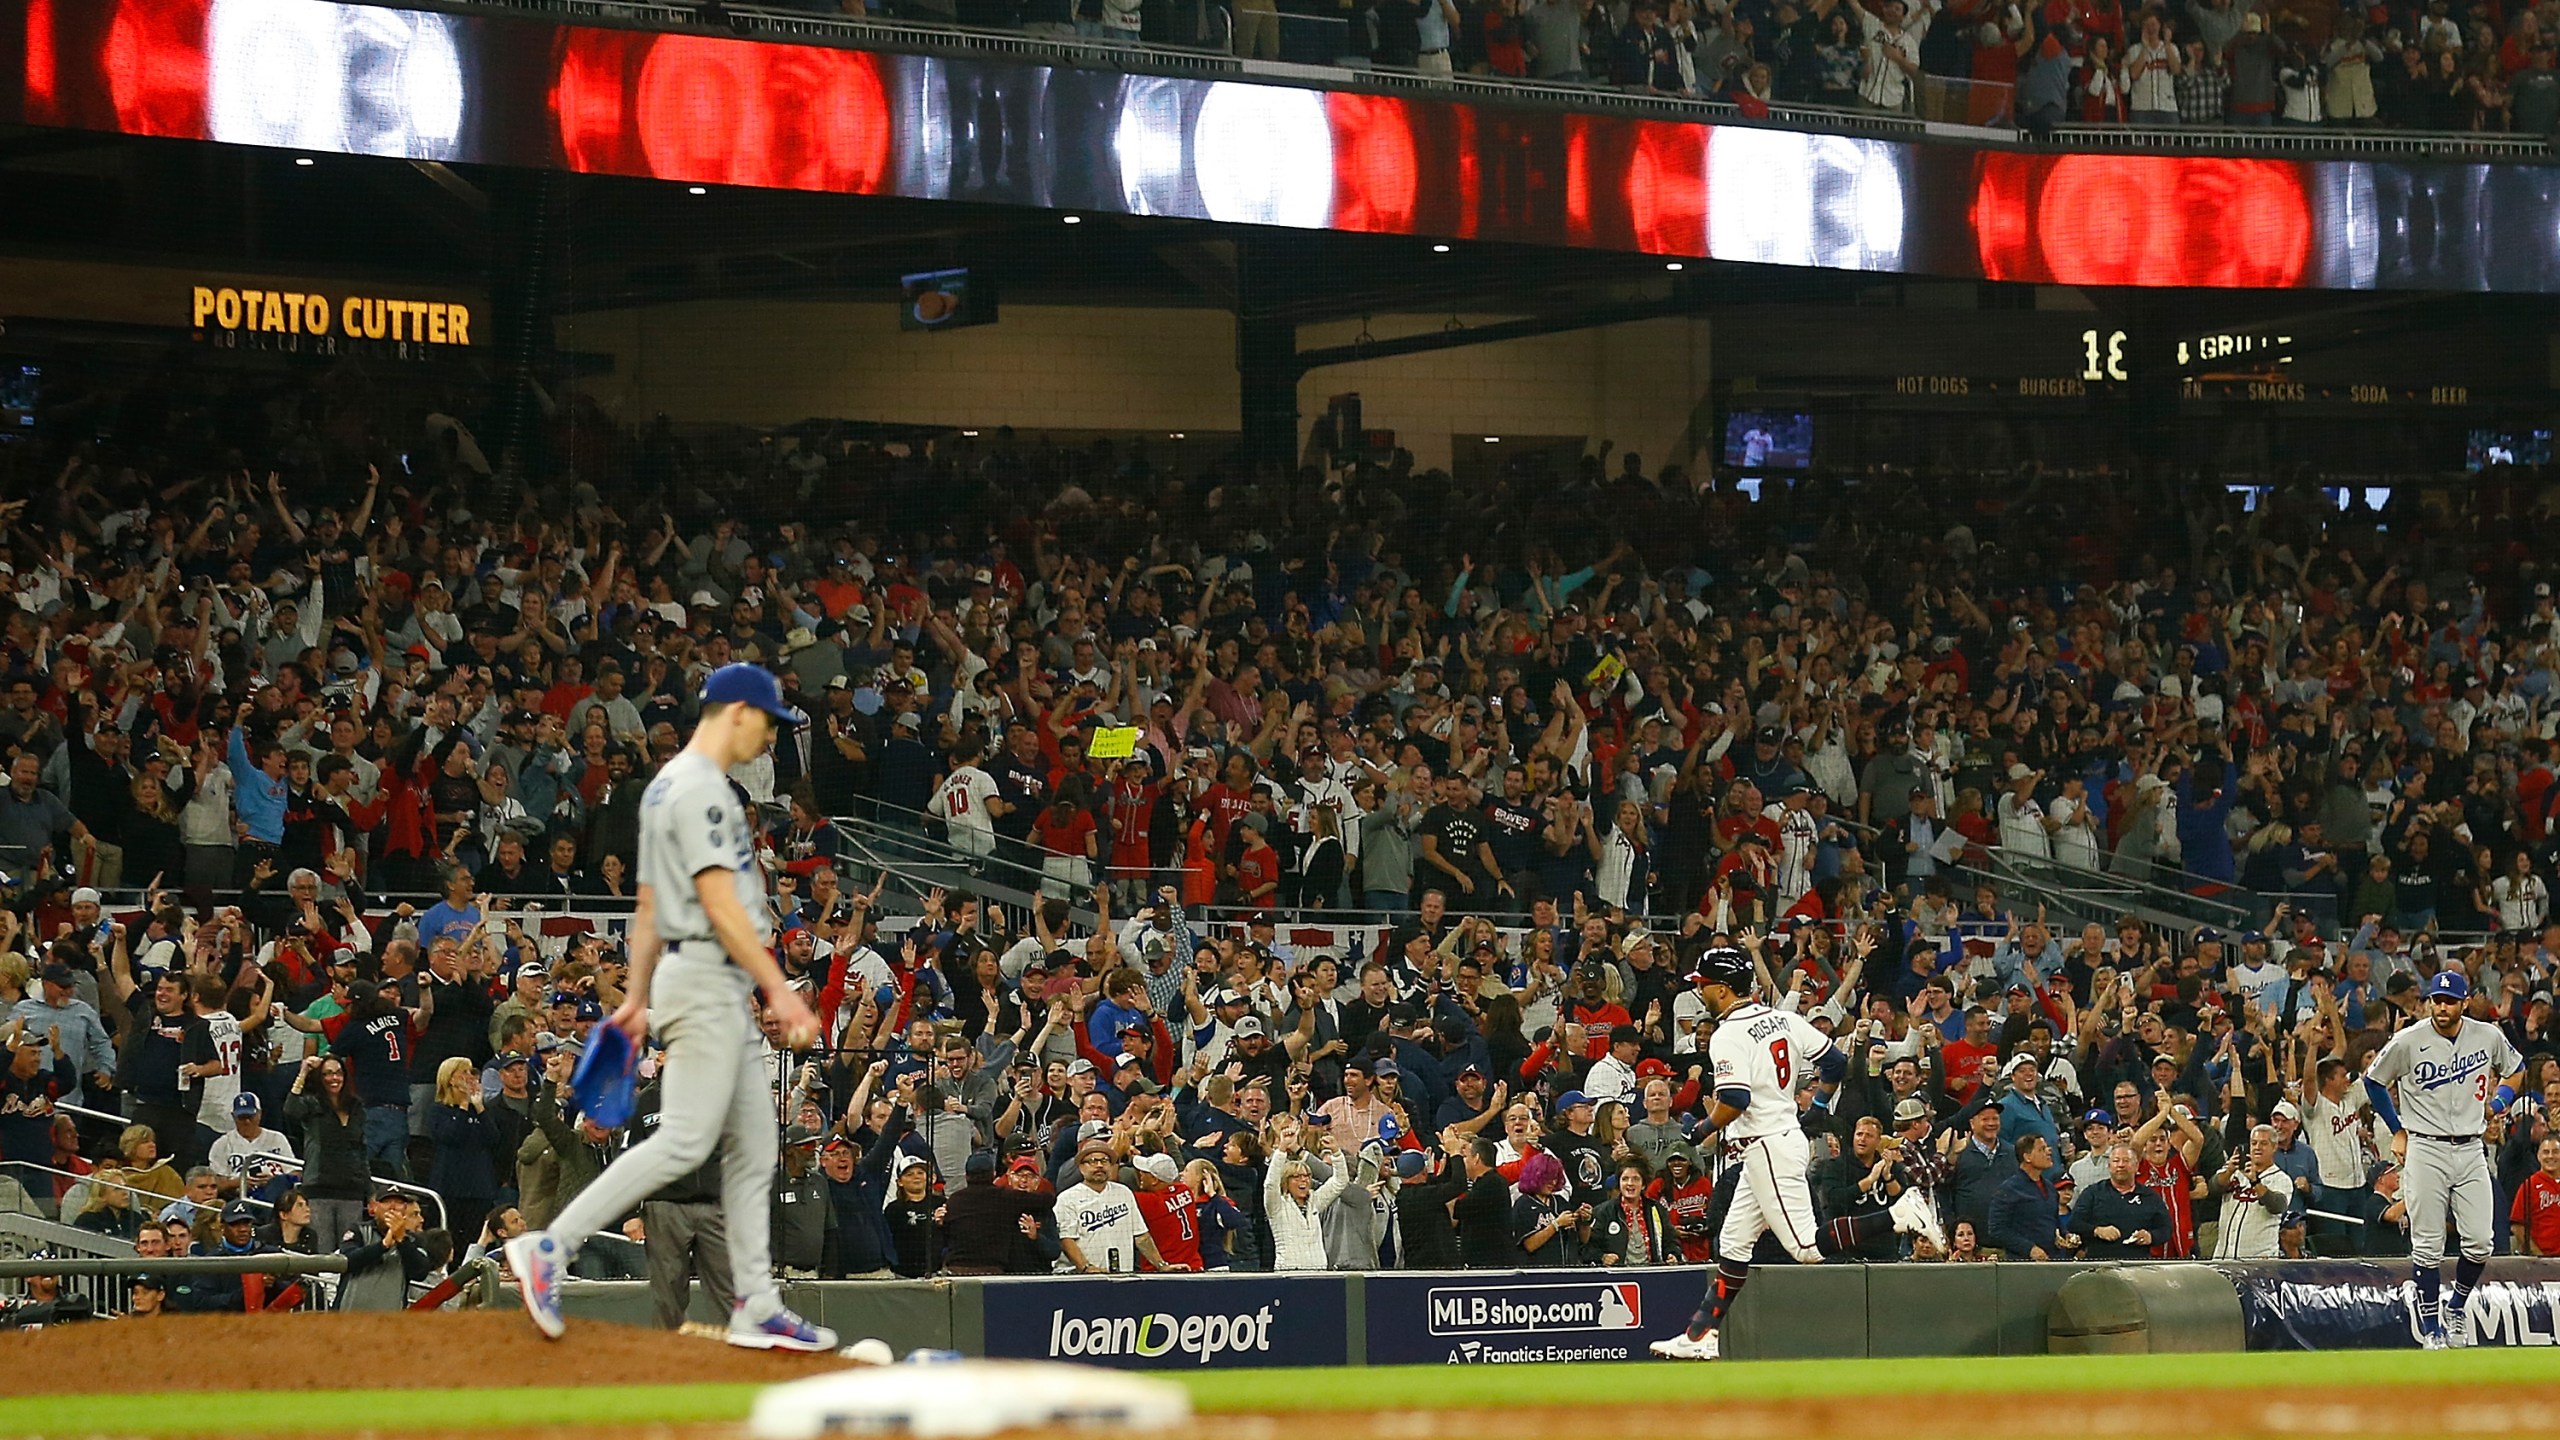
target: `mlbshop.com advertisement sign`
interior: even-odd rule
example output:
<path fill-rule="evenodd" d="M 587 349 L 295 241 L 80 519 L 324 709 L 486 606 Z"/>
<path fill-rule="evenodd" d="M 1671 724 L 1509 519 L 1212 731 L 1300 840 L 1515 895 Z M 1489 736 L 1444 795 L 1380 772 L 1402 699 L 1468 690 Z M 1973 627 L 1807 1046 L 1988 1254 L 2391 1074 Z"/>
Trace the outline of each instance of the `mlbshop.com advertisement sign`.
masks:
<path fill-rule="evenodd" d="M 1447 1273 L 1414 1275 L 1372 1274 L 1365 1281 L 1369 1363 L 1497 1364 L 1640 1359 L 1646 1342 L 1676 1327 L 1696 1305 L 1702 1272 L 1683 1270 L 1641 1273 L 1594 1270 L 1570 1272 Z"/>
<path fill-rule="evenodd" d="M 1342 1277 L 1207 1276 L 1151 1276 L 1143 1279 L 990 1281 L 984 1289 L 986 1354 L 993 1358 L 1052 1359 L 1130 1369 L 1344 1365 L 1347 1361 L 1347 1287 Z"/>

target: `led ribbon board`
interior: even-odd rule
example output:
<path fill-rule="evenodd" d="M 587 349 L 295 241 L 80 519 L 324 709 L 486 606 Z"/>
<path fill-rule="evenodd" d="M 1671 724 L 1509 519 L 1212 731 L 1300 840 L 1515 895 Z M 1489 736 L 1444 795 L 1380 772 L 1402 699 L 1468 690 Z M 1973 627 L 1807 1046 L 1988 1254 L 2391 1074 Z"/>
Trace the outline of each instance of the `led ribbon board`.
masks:
<path fill-rule="evenodd" d="M 862 51 L 298 0 L 0 0 L 0 116 L 28 123 L 316 152 L 541 167 L 680 182 L 1009 204 L 1274 226 L 1579 247 L 1790 266 L 2109 286 L 2560 291 L 2560 170 L 2540 166 L 2070 154 L 1716 125 Z"/>

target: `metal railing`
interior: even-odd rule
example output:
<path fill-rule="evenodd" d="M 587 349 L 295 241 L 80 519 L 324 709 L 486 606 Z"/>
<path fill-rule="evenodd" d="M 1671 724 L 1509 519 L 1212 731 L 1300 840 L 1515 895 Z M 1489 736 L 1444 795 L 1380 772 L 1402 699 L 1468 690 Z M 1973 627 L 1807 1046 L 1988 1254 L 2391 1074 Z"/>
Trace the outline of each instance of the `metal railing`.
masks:
<path fill-rule="evenodd" d="M 1730 103 L 1478 73 L 1441 76 L 1365 64 L 1347 37 L 1327 56 L 1321 40 L 1294 43 L 1277 59 L 1243 59 L 1229 53 L 1232 24 L 1211 30 L 1199 46 L 1114 40 L 723 3 L 713 13 L 700 5 L 643 0 L 357 0 L 390 8 L 529 15 L 614 26 L 732 34 L 749 38 L 1207 78 L 1245 78 L 1305 87 L 1402 94 L 1835 133 L 1918 139 L 1940 131 L 1973 132 L 1965 139 L 2012 139 L 2007 106 L 1962 77 L 1926 77 L 1917 115 L 1797 103 L 1771 105 L 1765 118 L 1745 116 Z M 2064 125 L 2046 143 L 2107 150 L 2218 151 L 2304 155 L 2540 159 L 2550 154 L 2543 138 L 2475 132 L 2402 132 L 2320 127 L 2187 126 L 2165 127 Z"/>
<path fill-rule="evenodd" d="M 59 1245 L 46 1245 L 42 1260 L 19 1255 L 0 1258 L 0 1294 L 25 1294 L 28 1280 L 47 1276 L 59 1282 L 63 1296 L 85 1300 L 95 1316 L 121 1315 L 130 1309 L 134 1278 L 149 1274 L 165 1288 L 172 1278 L 194 1276 L 267 1276 L 289 1281 L 310 1280 L 290 1309 L 323 1310 L 334 1308 L 337 1285 L 349 1266 L 343 1255 L 272 1252 L 249 1255 L 139 1256 L 128 1246 L 119 1254 L 62 1253 Z M 290 1285 L 277 1289 L 278 1298 L 289 1293 Z M 6 1225 L 0 1225 L 0 1239 L 7 1239 Z"/>
<path fill-rule="evenodd" d="M 437 1228 L 444 1228 L 448 1215 L 445 1204 L 438 1193 L 426 1187 L 379 1177 L 370 1177 L 368 1184 L 403 1194 L 434 1206 Z M 57 1100 L 54 1109 L 59 1112 L 118 1126 L 134 1123 L 130 1118 Z M 230 1197 L 272 1214 L 274 1207 L 270 1202 L 245 1194 Z M 301 1173 L 305 1167 L 299 1157 L 288 1162 L 261 1156 L 262 1161 Z M 154 1192 L 132 1191 L 136 1194 L 150 1194 L 155 1199 L 166 1200 Z M 93 1176 L 72 1176 L 76 1180 L 89 1181 Z"/>

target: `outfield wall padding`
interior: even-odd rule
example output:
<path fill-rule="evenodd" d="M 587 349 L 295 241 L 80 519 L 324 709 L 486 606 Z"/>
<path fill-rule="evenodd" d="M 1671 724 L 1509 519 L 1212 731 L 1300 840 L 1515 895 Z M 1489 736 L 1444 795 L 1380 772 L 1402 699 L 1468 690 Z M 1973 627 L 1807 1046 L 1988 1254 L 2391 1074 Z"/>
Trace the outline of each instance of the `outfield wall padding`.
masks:
<path fill-rule="evenodd" d="M 1138 1369 L 1396 1364 L 1489 1364 L 1642 1358 L 1646 1343 L 1679 1331 L 1713 1279 L 1710 1268 L 1199 1275 L 1195 1276 L 965 1278 L 926 1282 L 793 1282 L 786 1299 L 845 1340 L 880 1337 L 899 1353 L 922 1347 L 1004 1357 L 1068 1359 Z M 2281 1261 L 2223 1265 L 2035 1263 L 1758 1266 L 1727 1324 L 1724 1352 L 1736 1358 L 1781 1359 L 2409 1346 L 2406 1262 Z M 2474 1332 L 2483 1344 L 2560 1345 L 2560 1261 L 2499 1259 L 2474 1306 Z M 652 1315 L 646 1284 L 637 1281 L 570 1285 L 563 1300 L 570 1316 L 646 1325 Z"/>
<path fill-rule="evenodd" d="M 1876 1357 L 1988 1356 L 2000 1354 L 1999 1264 L 1883 1264 L 1867 1266 L 1867 1354 Z"/>
<path fill-rule="evenodd" d="M 2241 1302 L 2233 1282 L 2209 1265 L 2181 1264 L 2091 1268 L 2068 1278 L 2050 1299 L 2046 1335 L 2050 1354 L 2190 1353 L 2243 1350 L 2248 1347 Z"/>

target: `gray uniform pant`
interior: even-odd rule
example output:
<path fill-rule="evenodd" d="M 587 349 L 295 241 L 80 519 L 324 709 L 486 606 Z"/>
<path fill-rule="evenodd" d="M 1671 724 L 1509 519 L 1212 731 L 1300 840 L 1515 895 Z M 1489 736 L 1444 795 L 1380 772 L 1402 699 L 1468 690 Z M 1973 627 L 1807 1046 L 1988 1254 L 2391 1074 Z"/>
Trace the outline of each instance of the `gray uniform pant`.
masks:
<path fill-rule="evenodd" d="M 651 1030 L 666 1041 L 664 1097 L 658 1134 L 620 1155 L 558 1215 L 550 1231 L 571 1254 L 585 1237 L 635 1212 L 650 1196 L 702 1165 L 717 1144 L 722 1152 L 722 1199 L 730 1272 L 738 1303 L 759 1319 L 780 1306 L 770 1248 L 770 1190 L 778 1158 L 777 1118 L 760 1060 L 759 1037 L 751 1022 L 746 978 L 723 958 L 698 958 L 686 951 L 664 956 L 651 983 Z M 717 957 L 717 948 L 695 941 L 693 947 Z"/>
<path fill-rule="evenodd" d="M 651 1200 L 642 1207 L 648 1276 L 657 1326 L 668 1331 L 682 1327 L 689 1307 L 690 1281 L 698 1275 L 716 1311 L 725 1315 L 734 1303 L 725 1221 L 717 1204 Z"/>
<path fill-rule="evenodd" d="M 2408 1137 L 2401 1182 L 2408 1209 L 2412 1262 L 2420 1268 L 2441 1265 L 2448 1220 L 2458 1233 L 2462 1257 L 2483 1263 L 2491 1257 L 2493 1244 L 2494 1183 L 2485 1144 L 2476 1137 L 2457 1142 L 2427 1138 L 2412 1132 Z"/>

